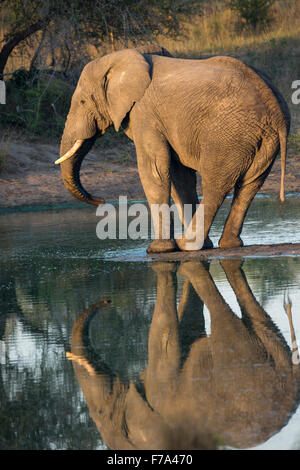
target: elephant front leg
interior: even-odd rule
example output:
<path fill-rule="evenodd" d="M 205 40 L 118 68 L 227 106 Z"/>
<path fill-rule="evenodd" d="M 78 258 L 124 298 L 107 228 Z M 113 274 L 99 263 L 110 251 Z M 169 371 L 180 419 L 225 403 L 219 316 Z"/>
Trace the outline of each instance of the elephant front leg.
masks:
<path fill-rule="evenodd" d="M 148 347 L 148 364 L 144 376 L 145 389 L 148 401 L 158 412 L 166 397 L 170 392 L 169 388 L 172 384 L 177 381 L 180 364 L 180 349 L 178 331 L 178 322 L 176 308 L 176 264 L 167 262 L 155 262 L 150 265 L 155 272 L 157 277 L 157 292 L 155 306 L 149 332 Z"/>
<path fill-rule="evenodd" d="M 176 250 L 176 244 L 173 238 L 173 233 L 172 220 L 170 212 L 170 192 L 171 188 L 170 171 L 170 153 L 168 144 L 163 137 L 153 134 L 145 139 L 145 135 L 141 145 L 136 144 L 139 174 L 151 213 L 154 232 L 154 239 L 147 249 L 147 253 L 171 252 Z"/>

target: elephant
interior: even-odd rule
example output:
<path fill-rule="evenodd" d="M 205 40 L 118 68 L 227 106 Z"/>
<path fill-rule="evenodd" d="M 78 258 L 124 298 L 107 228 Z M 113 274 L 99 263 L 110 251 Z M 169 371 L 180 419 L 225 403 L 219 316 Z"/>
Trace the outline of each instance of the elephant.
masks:
<path fill-rule="evenodd" d="M 104 348 L 96 350 L 91 341 L 92 319 L 97 315 L 104 315 L 104 309 L 112 308 L 108 300 L 103 300 L 87 309 L 76 318 L 72 330 L 71 352 L 66 352 L 68 359 L 72 360 L 75 373 L 87 403 L 91 415 L 105 444 L 112 450 L 147 450 L 152 449 L 171 450 L 216 449 L 222 447 L 249 448 L 265 442 L 285 425 L 296 408 L 299 399 L 300 377 L 300 367 L 286 341 L 270 317 L 258 303 L 249 286 L 239 259 L 222 261 L 221 264 L 242 311 L 241 319 L 232 311 L 220 293 L 209 271 L 209 264 L 199 261 L 185 261 L 178 265 L 173 262 L 160 261 L 152 264 L 157 277 L 156 300 L 148 340 L 148 359 L 138 378 L 122 379 L 119 373 L 114 372 L 103 359 Z M 177 273 L 185 279 L 181 299 L 177 307 L 176 291 Z M 209 311 L 211 332 L 207 335 L 203 311 L 205 305 Z M 289 319 L 291 339 L 296 339 L 290 310 Z M 105 348 L 109 348 L 106 339 Z"/>
<path fill-rule="evenodd" d="M 208 235 L 215 216 L 228 193 L 233 192 L 232 204 L 219 241 L 219 246 L 225 249 L 244 245 L 240 236 L 245 217 L 250 204 L 269 173 L 280 148 L 281 152 L 281 174 L 280 199 L 284 201 L 284 183 L 287 142 L 290 126 L 290 116 L 288 107 L 280 93 L 264 74 L 231 57 L 218 56 L 197 60 L 175 58 L 163 48 L 151 45 L 117 51 L 92 61 L 84 67 L 73 95 L 60 146 L 60 157 L 55 163 L 60 164 L 63 182 L 72 195 L 82 201 L 97 206 L 104 202 L 104 198 L 91 196 L 80 183 L 80 168 L 83 160 L 95 141 L 112 125 L 117 132 L 120 128 L 135 144 L 139 176 L 150 208 L 155 235 L 147 250 L 148 253 L 197 250 L 214 247 Z M 165 205 L 170 206 L 171 197 L 179 212 L 185 233 L 175 239 L 170 220 L 165 220 L 153 208 Z M 196 189 L 196 173 L 201 176 L 203 195 L 200 205 Z M 204 206 L 204 215 L 201 223 L 202 237 L 196 237 L 199 230 L 198 215 Z M 184 208 L 188 205 L 191 209 L 190 219 L 185 217 Z"/>

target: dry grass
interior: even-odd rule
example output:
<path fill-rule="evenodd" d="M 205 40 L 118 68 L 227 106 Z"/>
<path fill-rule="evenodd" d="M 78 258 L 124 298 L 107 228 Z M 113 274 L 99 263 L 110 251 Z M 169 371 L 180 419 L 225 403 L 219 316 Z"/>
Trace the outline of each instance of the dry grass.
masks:
<path fill-rule="evenodd" d="M 230 9 L 225 7 L 223 2 L 213 2 L 206 10 L 203 16 L 195 18 L 194 23 L 187 25 L 187 33 L 185 38 L 177 39 L 161 38 L 160 43 L 176 56 L 188 58 L 203 58 L 215 55 L 229 55 L 243 60 L 248 64 L 257 68 L 269 75 L 274 83 L 283 94 L 289 106 L 292 116 L 292 123 L 291 134 L 297 134 L 300 127 L 300 105 L 294 105 L 291 101 L 292 91 L 291 87 L 293 80 L 300 80 L 300 0 L 294 0 L 276 1 L 271 11 L 272 22 L 257 32 L 241 30 L 237 25 L 238 17 Z"/>
<path fill-rule="evenodd" d="M 202 16 L 195 17 L 193 22 L 186 25 L 186 35 L 175 40 L 167 37 L 158 38 L 158 42 L 165 47 L 176 56 L 188 58 L 203 58 L 215 55 L 230 55 L 242 59 L 247 63 L 267 73 L 275 84 L 283 94 L 289 106 L 292 116 L 292 124 L 291 133 L 299 136 L 300 128 L 300 105 L 294 105 L 291 101 L 292 90 L 291 85 L 293 81 L 300 80 L 300 0 L 277 0 L 271 10 L 272 23 L 256 32 L 243 30 L 238 26 L 238 16 L 229 9 L 227 0 L 213 0 L 208 2 Z M 27 67 L 30 62 L 30 55 L 27 47 L 23 51 L 19 49 L 9 60 L 6 70 L 10 72 L 21 66 Z M 92 45 L 87 46 L 87 56 L 93 59 L 99 54 L 111 53 L 111 43 L 98 50 Z M 38 35 L 32 41 L 32 49 L 35 50 L 34 42 L 38 42 Z M 121 44 L 115 43 L 116 48 L 123 48 Z M 0 30 L 0 37 L 3 32 L 3 26 Z"/>
<path fill-rule="evenodd" d="M 195 57 L 200 57 L 206 54 L 235 53 L 243 49 L 255 49 L 263 44 L 274 41 L 286 40 L 289 38 L 296 38 L 300 32 L 300 4 L 299 0 L 286 0 L 284 1 L 277 1 L 272 8 L 271 13 L 271 23 L 257 31 L 248 31 L 240 28 L 237 14 L 233 13 L 230 8 L 226 7 L 226 2 L 221 1 L 210 2 L 210 6 L 205 9 L 202 16 L 196 17 L 193 24 L 186 25 L 187 31 L 185 40 L 179 39 L 161 38 L 161 43 L 176 55 Z"/>

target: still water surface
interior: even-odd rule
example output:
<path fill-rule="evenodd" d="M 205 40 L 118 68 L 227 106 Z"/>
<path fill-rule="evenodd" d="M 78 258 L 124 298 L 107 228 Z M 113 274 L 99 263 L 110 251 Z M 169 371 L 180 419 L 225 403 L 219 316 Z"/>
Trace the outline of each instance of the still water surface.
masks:
<path fill-rule="evenodd" d="M 62 449 L 183 448 L 207 442 L 207 435 L 230 448 L 255 449 L 300 449 L 300 373 L 296 354 L 291 353 L 293 334 L 300 346 L 300 257 L 250 258 L 243 260 L 176 263 L 150 263 L 145 256 L 147 240 L 98 241 L 95 232 L 98 219 L 93 208 L 0 214 L 0 449 Z M 292 197 L 287 200 L 284 212 L 280 212 L 274 199 L 256 199 L 251 208 L 242 234 L 245 244 L 300 242 L 300 198 Z M 212 230 L 211 238 L 216 244 L 228 209 L 228 200 L 220 212 Z M 282 304 L 288 294 L 292 304 L 293 328 Z"/>

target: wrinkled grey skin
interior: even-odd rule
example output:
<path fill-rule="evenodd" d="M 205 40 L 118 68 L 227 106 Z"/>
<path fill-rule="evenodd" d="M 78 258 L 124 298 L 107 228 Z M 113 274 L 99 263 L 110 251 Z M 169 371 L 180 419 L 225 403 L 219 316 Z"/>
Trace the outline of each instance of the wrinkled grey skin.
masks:
<path fill-rule="evenodd" d="M 174 263 L 163 262 L 151 264 L 157 275 L 157 294 L 148 341 L 148 363 L 140 375 L 140 379 L 124 384 L 119 375 L 113 373 L 93 348 L 90 339 L 91 330 L 90 322 L 95 315 L 104 315 L 103 308 L 111 308 L 103 301 L 80 314 L 73 325 L 72 334 L 72 359 L 75 372 L 93 419 L 104 442 L 110 449 L 214 449 L 218 443 L 239 448 L 249 448 L 263 443 L 282 428 L 290 418 L 299 400 L 300 370 L 284 338 L 269 316 L 256 300 L 247 282 L 239 260 L 226 260 L 221 263 L 241 309 L 242 317 L 235 315 L 220 293 L 206 265 L 196 260 L 180 264 L 178 273 L 186 279 L 181 300 L 177 309 L 176 294 L 176 267 Z M 203 314 L 204 304 L 209 311 L 211 332 L 207 336 Z M 290 316 L 291 340 L 294 336 L 292 321 Z"/>
<path fill-rule="evenodd" d="M 203 60 L 186 60 L 171 57 L 167 51 L 156 46 L 147 46 L 142 48 L 122 50 L 92 61 L 84 68 L 73 96 L 61 143 L 60 156 L 64 155 L 74 144 L 77 139 L 84 139 L 84 144 L 73 157 L 61 164 L 62 176 L 66 187 L 75 197 L 90 204 L 99 205 L 104 199 L 92 197 L 81 185 L 79 175 L 81 162 L 97 137 L 113 125 L 117 131 L 122 126 L 127 136 L 135 142 L 139 174 L 150 208 L 155 204 L 170 204 L 170 196 L 181 209 L 185 203 L 193 206 L 193 229 L 196 222 L 195 212 L 198 204 L 196 189 L 196 171 L 202 178 L 204 213 L 204 249 L 213 246 L 208 236 L 211 225 L 220 206 L 228 193 L 234 190 L 232 206 L 218 245 L 223 248 L 242 246 L 240 234 L 249 205 L 269 173 L 280 147 L 282 158 L 282 173 L 281 196 L 283 200 L 283 183 L 286 143 L 290 122 L 288 108 L 282 97 L 265 76 L 261 78 L 258 73 L 238 60 L 228 57 L 214 57 Z M 171 235 L 165 240 L 169 227 L 164 226 L 151 211 L 156 235 L 147 252 L 159 252 L 189 249 L 186 237 L 175 241 Z"/>

